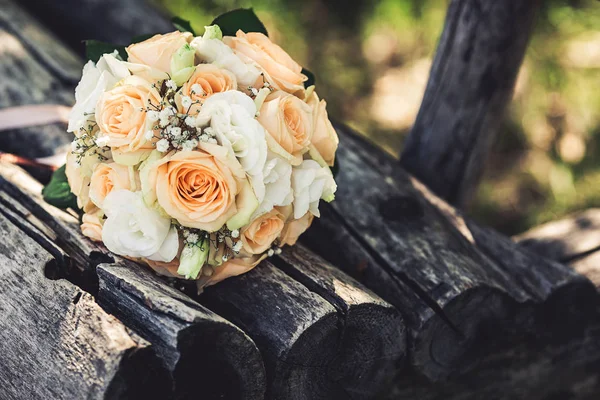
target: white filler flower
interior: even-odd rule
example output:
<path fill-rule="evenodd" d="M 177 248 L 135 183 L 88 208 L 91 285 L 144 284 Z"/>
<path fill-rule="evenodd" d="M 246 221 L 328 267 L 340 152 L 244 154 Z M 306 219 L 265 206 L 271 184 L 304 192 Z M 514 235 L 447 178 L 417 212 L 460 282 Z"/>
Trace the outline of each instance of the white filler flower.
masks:
<path fill-rule="evenodd" d="M 299 166 L 293 168 L 292 177 L 292 186 L 294 194 L 294 199 L 293 203 L 294 209 L 294 219 L 300 219 L 308 211 L 319 218 L 320 215 L 318 208 L 320 198 L 328 202 L 332 201 L 337 187 L 332 174 L 328 167 L 321 167 L 315 160 L 304 160 Z"/>
<path fill-rule="evenodd" d="M 103 210 L 107 217 L 102 229 L 102 239 L 107 248 L 112 252 L 119 255 L 133 257 L 143 257 L 155 261 L 170 262 L 176 257 L 179 245 L 178 235 L 176 228 L 171 226 L 171 220 L 160 215 L 159 211 L 147 207 L 142 198 L 141 192 L 133 192 L 126 190 L 114 190 L 104 199 Z"/>

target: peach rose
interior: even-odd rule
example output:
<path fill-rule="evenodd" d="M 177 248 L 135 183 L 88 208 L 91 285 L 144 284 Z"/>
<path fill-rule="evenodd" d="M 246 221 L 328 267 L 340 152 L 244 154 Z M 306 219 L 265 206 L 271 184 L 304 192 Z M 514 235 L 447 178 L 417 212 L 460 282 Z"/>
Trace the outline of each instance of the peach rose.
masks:
<path fill-rule="evenodd" d="M 202 101 L 209 97 L 213 94 L 237 89 L 237 82 L 236 78 L 231 72 L 211 64 L 201 64 L 196 66 L 193 73 L 186 83 L 184 83 L 178 96 L 178 101 L 180 104 L 181 95 L 190 97 L 194 101 Z M 190 109 L 190 114 L 194 114 L 198 112 L 200 108 L 200 104 L 194 104 Z M 192 87 L 197 84 L 201 88 L 202 92 L 198 93 L 192 93 Z M 185 113 L 187 110 L 180 106 L 180 110 Z"/>
<path fill-rule="evenodd" d="M 125 189 L 129 190 L 131 187 L 129 173 L 129 168 L 126 167 L 113 162 L 108 163 L 101 163 L 97 164 L 92 174 L 89 189 L 89 195 L 91 200 L 97 207 L 102 208 L 103 202 L 106 196 L 114 189 Z"/>
<path fill-rule="evenodd" d="M 312 213 L 308 212 L 303 216 L 299 219 L 294 219 L 291 210 L 290 206 L 288 210 L 286 206 L 286 211 L 283 211 L 286 215 L 289 211 L 289 218 L 285 224 L 284 228 L 283 228 L 279 237 L 279 246 L 281 247 L 285 245 L 291 246 L 295 245 L 300 235 L 301 235 L 309 228 L 312 223 L 314 216 Z"/>
<path fill-rule="evenodd" d="M 168 215 L 176 219 L 181 225 L 211 232 L 218 231 L 226 222 L 230 229 L 238 229 L 247 223 L 258 204 L 243 169 L 233 154 L 229 153 L 226 148 L 215 144 L 201 143 L 198 151 L 187 151 L 173 152 L 162 158 L 143 166 L 140 172 L 142 179 L 142 189 L 147 203 L 151 204 L 156 200 Z"/>
<path fill-rule="evenodd" d="M 168 73 L 171 71 L 171 57 L 184 45 L 190 42 L 193 36 L 190 32 L 183 32 L 175 31 L 167 34 L 159 34 L 155 35 L 151 38 L 141 42 L 133 44 L 126 48 L 128 55 L 128 62 L 146 65 L 152 68 Z"/>
<path fill-rule="evenodd" d="M 151 122 L 147 121 L 145 108 L 151 103 L 157 105 L 161 102 L 159 92 L 147 81 L 137 76 L 131 76 L 124 79 L 113 89 L 104 93 L 100 99 L 96 108 L 96 121 L 100 130 L 100 136 L 108 137 L 107 145 L 122 152 L 134 152 L 138 150 L 151 149 L 153 145 L 144 138 L 145 132 L 152 127 Z"/>
<path fill-rule="evenodd" d="M 279 237 L 284 227 L 285 217 L 280 211 L 275 208 L 269 212 L 260 216 L 253 221 L 246 227 L 242 229 L 240 238 L 243 244 L 243 249 L 250 254 L 260 254 L 265 252 L 271 245 L 277 237 Z"/>
<path fill-rule="evenodd" d="M 319 153 L 328 166 L 334 166 L 335 155 L 339 142 L 339 138 L 328 117 L 325 100 L 320 100 L 316 92 L 313 92 L 307 103 L 313 108 L 314 122 L 314 130 L 311 142 Z"/>
<path fill-rule="evenodd" d="M 98 209 L 93 210 L 95 211 L 85 213 L 82 218 L 82 223 L 80 227 L 83 235 L 89 238 L 94 241 L 101 242 L 102 240 L 102 222 L 100 216 L 102 215 L 102 211 Z"/>
<path fill-rule="evenodd" d="M 266 255 L 259 256 L 255 254 L 255 256 L 244 258 L 234 258 L 214 268 L 214 273 L 209 276 L 204 275 L 199 278 L 197 285 L 200 290 L 207 286 L 211 286 L 224 280 L 230 277 L 237 276 L 245 273 L 257 266 L 260 262 L 266 258 Z"/>
<path fill-rule="evenodd" d="M 303 83 L 308 79 L 302 72 L 302 67 L 297 63 L 280 47 L 272 42 L 268 37 L 261 33 L 248 33 L 238 30 L 235 37 L 224 37 L 223 42 L 233 49 L 235 53 L 243 59 L 247 58 L 257 63 L 263 71 L 266 79 L 275 88 L 290 93 L 304 99 L 305 91 Z M 262 82 L 257 83 L 262 87 Z"/>
<path fill-rule="evenodd" d="M 260 110 L 260 114 L 257 119 L 267 132 L 267 143 L 270 150 L 288 161 L 293 165 L 299 165 L 302 161 L 302 155 L 307 151 L 312 139 L 313 131 L 313 116 L 311 107 L 305 102 L 294 96 L 281 91 L 276 91 L 266 99 Z"/>

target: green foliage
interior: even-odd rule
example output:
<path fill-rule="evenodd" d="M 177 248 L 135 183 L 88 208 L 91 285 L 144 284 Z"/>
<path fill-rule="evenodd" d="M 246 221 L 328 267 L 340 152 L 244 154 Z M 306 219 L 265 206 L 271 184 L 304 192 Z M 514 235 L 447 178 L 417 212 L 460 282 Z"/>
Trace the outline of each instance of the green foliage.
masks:
<path fill-rule="evenodd" d="M 175 27 L 177 29 L 181 32 L 189 32 L 193 34 L 195 36 L 196 34 L 189 21 L 179 17 L 172 17 L 171 21 Z"/>
<path fill-rule="evenodd" d="M 315 81 L 316 82 L 314 74 L 310 71 L 305 68 L 303 68 L 302 71 L 303 74 L 307 76 L 308 79 L 304 83 L 305 88 L 308 88 L 310 86 L 315 85 Z"/>
<path fill-rule="evenodd" d="M 211 25 L 218 25 L 221 29 L 224 36 L 234 36 L 239 29 L 246 33 L 253 32 L 257 32 L 262 33 L 268 36 L 266 28 L 254 12 L 252 8 L 246 9 L 241 8 L 239 9 L 233 10 L 220 15 L 212 21 Z"/>
<path fill-rule="evenodd" d="M 72 193 L 65 173 L 66 165 L 63 165 L 54 172 L 49 183 L 42 190 L 43 199 L 48 203 L 58 208 L 65 209 L 70 208 L 78 211 L 78 209 L 76 196 Z"/>
<path fill-rule="evenodd" d="M 103 54 L 108 54 L 112 53 L 116 50 L 122 59 L 125 60 L 127 59 L 127 54 L 125 50 L 125 46 L 115 45 L 95 40 L 85 40 L 86 50 L 86 59 L 97 63 Z"/>

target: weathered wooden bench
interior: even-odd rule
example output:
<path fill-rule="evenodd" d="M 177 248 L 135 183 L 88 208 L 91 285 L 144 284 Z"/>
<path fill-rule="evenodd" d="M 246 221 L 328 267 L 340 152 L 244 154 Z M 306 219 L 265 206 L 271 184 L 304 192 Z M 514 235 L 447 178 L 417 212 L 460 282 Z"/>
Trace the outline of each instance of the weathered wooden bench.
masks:
<path fill-rule="evenodd" d="M 600 331 L 598 291 L 587 278 L 564 264 L 542 257 L 492 230 L 478 226 L 407 173 L 397 162 L 342 125 L 336 125 L 340 138 L 337 198 L 302 239 L 302 244 L 264 262 L 246 275 L 229 279 L 199 295 L 186 284 L 163 279 L 141 266 L 113 256 L 81 236 L 75 217 L 43 203 L 40 196 L 41 184 L 18 166 L 0 161 L 0 399 L 53 398 L 351 399 L 368 398 L 432 399 L 543 399 L 596 398 L 600 392 Z M 477 180 L 473 174 L 492 137 L 477 141 L 479 131 L 495 124 L 507 99 L 527 40 L 511 30 L 499 38 L 492 35 L 468 44 L 455 32 L 478 33 L 467 1 L 453 1 L 439 53 L 413 137 L 406 148 L 403 164 L 444 198 L 461 205 Z M 48 26 L 64 37 L 91 37 L 123 44 L 136 34 L 171 30 L 167 19 L 140 0 L 110 2 L 110 7 L 91 1 L 21 2 L 47 24 L 46 28 L 12 0 L 0 0 L 0 108 L 28 104 L 56 103 L 70 105 L 83 61 L 48 30 Z M 32 158 L 48 156 L 71 140 L 59 123 L 0 133 L 0 150 Z M 454 106 L 462 108 L 456 121 L 476 114 L 481 119 L 466 128 L 454 127 L 464 141 L 441 147 L 434 159 L 446 176 L 437 180 L 427 162 L 426 144 L 435 139 L 430 127 L 440 127 Z M 465 103 L 452 102 L 459 94 L 436 73 L 485 76 L 496 81 L 496 88 L 465 90 Z M 530 27 L 534 8 L 507 0 L 513 8 L 499 19 L 519 16 L 520 23 Z M 505 10 L 480 0 L 483 14 Z M 137 31 L 129 16 L 145 20 L 147 31 Z M 464 57 L 460 64 L 451 52 L 465 53 L 468 47 L 475 62 Z M 489 45 L 503 40 L 516 45 L 490 51 Z M 495 70 L 499 60 L 509 60 L 509 66 Z M 89 7 L 94 12 L 82 13 L 77 7 Z M 462 174 L 468 179 L 452 181 Z M 77 9 L 77 18 L 67 17 Z"/>

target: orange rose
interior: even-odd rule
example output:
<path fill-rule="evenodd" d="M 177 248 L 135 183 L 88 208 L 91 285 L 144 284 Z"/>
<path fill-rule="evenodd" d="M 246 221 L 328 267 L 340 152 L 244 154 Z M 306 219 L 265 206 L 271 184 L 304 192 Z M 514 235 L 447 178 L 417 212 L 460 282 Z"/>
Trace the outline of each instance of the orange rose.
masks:
<path fill-rule="evenodd" d="M 257 119 L 267 132 L 267 143 L 271 151 L 286 159 L 293 165 L 299 165 L 302 161 L 302 155 L 307 151 L 310 144 L 313 133 L 313 117 L 311 107 L 303 101 L 296 97 L 281 91 L 278 91 L 271 94 L 263 104 L 260 110 L 260 114 Z"/>
<path fill-rule="evenodd" d="M 328 117 L 325 100 L 319 101 L 319 98 L 316 92 L 313 92 L 307 103 L 313 108 L 314 122 L 314 130 L 311 142 L 324 160 L 329 166 L 334 166 L 335 155 L 339 142 L 338 136 Z"/>
<path fill-rule="evenodd" d="M 147 203 L 152 203 L 155 199 L 168 215 L 178 220 L 181 225 L 211 232 L 218 231 L 226 222 L 230 229 L 239 229 L 248 222 L 250 216 L 257 206 L 257 201 L 253 194 L 252 189 L 241 166 L 235 157 L 223 147 L 215 144 L 201 143 L 198 151 L 182 151 L 170 154 L 144 166 L 141 171 L 143 192 Z"/>
<path fill-rule="evenodd" d="M 285 218 L 283 214 L 275 208 L 269 212 L 260 216 L 253 221 L 246 227 L 241 230 L 241 240 L 243 244 L 243 249 L 250 254 L 260 254 L 266 251 L 283 230 Z"/>
<path fill-rule="evenodd" d="M 191 41 L 193 35 L 188 32 L 183 32 L 175 31 L 167 34 L 159 34 L 155 35 L 151 38 L 141 42 L 133 44 L 126 48 L 128 55 L 128 62 L 146 65 L 150 67 L 167 73 L 171 73 L 171 58 L 182 46 Z"/>
<path fill-rule="evenodd" d="M 82 218 L 81 231 L 83 235 L 89 238 L 94 241 L 101 242 L 102 240 L 102 223 L 100 217 L 102 210 L 96 209 L 92 212 L 85 213 Z"/>
<path fill-rule="evenodd" d="M 285 207 L 285 211 L 282 210 L 284 214 L 289 214 L 289 218 L 285 224 L 284 228 L 283 228 L 279 237 L 279 246 L 289 245 L 291 246 L 295 245 L 300 235 L 304 233 L 308 229 L 312 223 L 314 216 L 312 213 L 308 212 L 303 216 L 299 219 L 293 219 L 292 207 Z"/>
<path fill-rule="evenodd" d="M 303 83 L 308 79 L 302 72 L 302 67 L 297 63 L 280 47 L 272 42 L 268 37 L 261 33 L 248 33 L 238 30 L 235 37 L 224 37 L 223 42 L 233 49 L 238 56 L 242 56 L 256 62 L 264 72 L 265 78 L 275 88 L 290 93 L 304 99 L 305 91 Z M 262 87 L 262 81 L 258 83 Z"/>
<path fill-rule="evenodd" d="M 230 72 L 211 64 L 201 64 L 196 66 L 192 75 L 188 80 L 181 88 L 181 95 L 188 96 L 194 101 L 202 101 L 209 97 L 213 94 L 237 89 L 237 84 L 236 77 Z M 190 114 L 194 114 L 198 112 L 200 108 L 200 104 L 194 104 L 190 110 Z M 197 84 L 201 89 L 200 93 L 193 92 L 192 87 Z M 182 112 L 188 111 L 180 106 Z M 182 96 L 178 96 L 179 102 Z"/>
<path fill-rule="evenodd" d="M 124 79 L 113 89 L 104 93 L 100 99 L 96 108 L 96 121 L 100 130 L 100 136 L 107 136 L 109 140 L 107 145 L 122 152 L 131 152 L 152 148 L 152 144 L 144 138 L 145 132 L 153 126 L 146 118 L 146 109 L 150 102 L 155 105 L 160 104 L 160 96 L 158 92 L 148 81 L 136 76 L 131 76 Z"/>
<path fill-rule="evenodd" d="M 97 164 L 92 174 L 90 183 L 89 192 L 90 199 L 97 207 L 101 208 L 105 197 L 114 189 L 130 189 L 130 184 L 129 169 L 126 167 L 113 162 L 108 163 L 101 163 Z"/>

